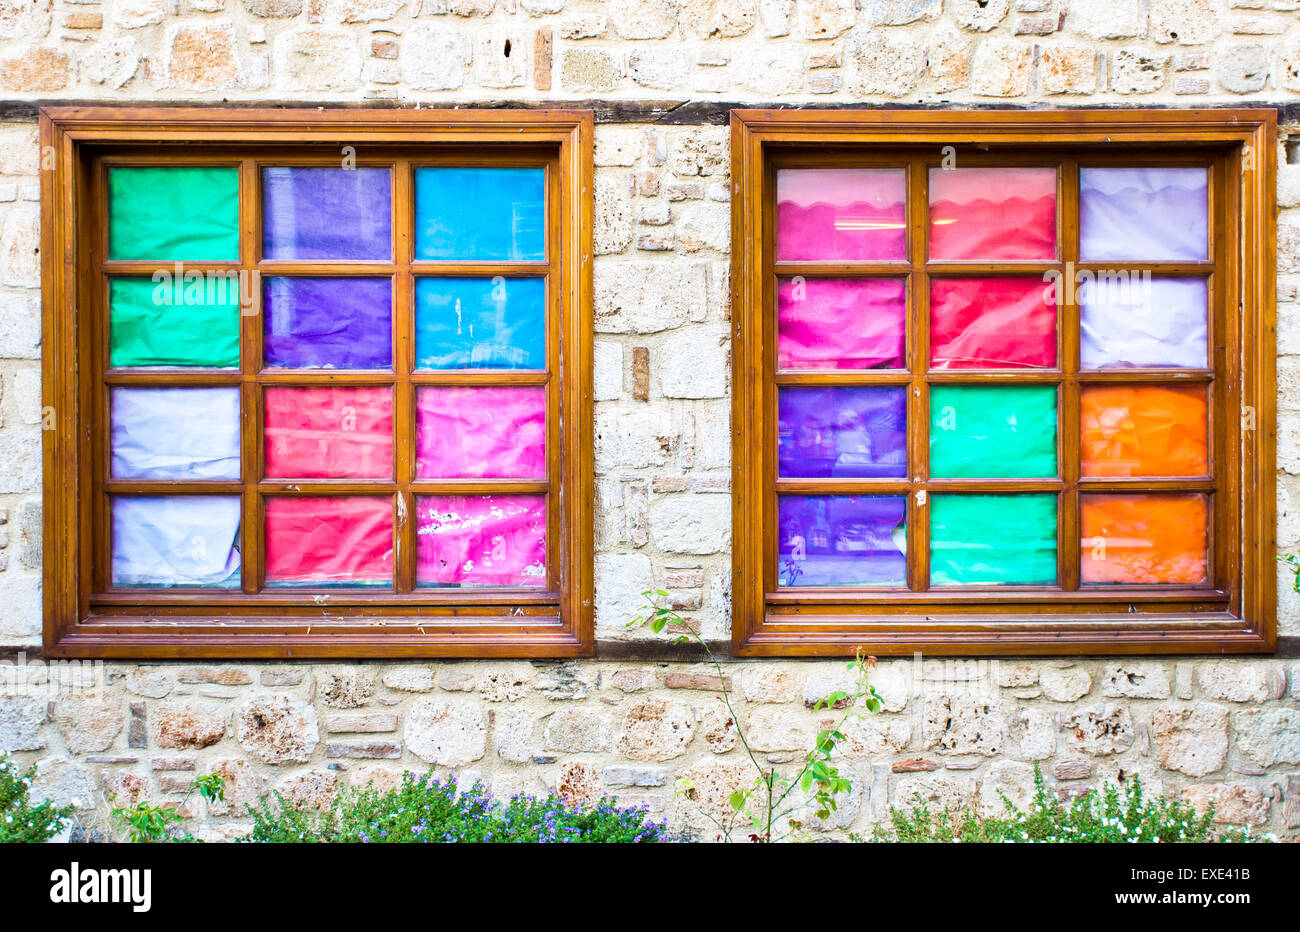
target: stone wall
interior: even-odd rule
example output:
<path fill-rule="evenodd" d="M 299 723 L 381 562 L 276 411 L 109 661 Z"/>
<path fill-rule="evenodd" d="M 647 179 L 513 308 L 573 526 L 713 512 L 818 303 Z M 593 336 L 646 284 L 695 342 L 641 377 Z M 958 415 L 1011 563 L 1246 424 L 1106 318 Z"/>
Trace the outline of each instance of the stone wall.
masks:
<path fill-rule="evenodd" d="M 508 101 L 600 101 L 596 140 L 595 388 L 597 629 L 602 644 L 625 640 L 643 589 L 660 584 L 710 638 L 727 638 L 730 517 L 728 289 L 729 205 L 727 129 L 699 118 L 709 102 L 1179 106 L 1300 102 L 1300 2 L 1288 0 L 382 0 L 0 0 L 0 495 L 0 647 L 36 656 L 40 629 L 39 166 L 32 101 L 249 101 L 450 105 Z M 558 790 L 572 799 L 615 793 L 689 827 L 703 824 L 671 791 L 676 777 L 690 774 L 705 805 L 720 806 L 743 761 L 708 670 L 695 664 L 602 659 L 564 663 L 480 662 L 377 664 L 105 664 L 102 690 L 67 688 L 0 701 L 0 747 L 42 767 L 42 789 L 85 806 L 87 822 L 104 817 L 105 794 L 179 801 L 193 776 L 216 768 L 228 775 L 232 805 L 194 817 L 213 838 L 240 832 L 242 804 L 271 788 L 323 800 L 339 785 L 438 765 L 483 778 L 498 792 Z M 915 790 L 936 801 L 1022 799 L 1036 760 L 1060 793 L 1138 772 L 1151 786 L 1218 800 L 1223 817 L 1294 835 L 1300 830 L 1300 665 L 1293 650 L 1277 659 L 1032 660 L 962 667 L 883 663 L 875 678 L 889 710 L 856 728 L 845 754 L 854 775 L 853 800 L 830 831 L 863 830 Z M 1279 546 L 1300 547 L 1300 321 L 1300 169 L 1282 160 L 1279 172 Z M 799 753 L 824 715 L 808 707 L 843 676 L 842 662 L 728 662 L 739 713 L 762 756 L 778 764 Z M 1280 633 L 1300 637 L 1300 601 L 1281 574 Z"/>

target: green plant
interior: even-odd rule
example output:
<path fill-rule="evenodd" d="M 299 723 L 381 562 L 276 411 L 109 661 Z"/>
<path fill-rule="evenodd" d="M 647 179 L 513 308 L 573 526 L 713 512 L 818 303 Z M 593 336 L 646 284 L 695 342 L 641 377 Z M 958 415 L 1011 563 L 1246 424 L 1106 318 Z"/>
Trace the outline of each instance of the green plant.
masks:
<path fill-rule="evenodd" d="M 1201 814 L 1190 803 L 1162 796 L 1146 798 L 1139 777 L 1133 777 L 1123 790 L 1108 781 L 1100 791 L 1092 789 L 1076 797 L 1067 805 L 1046 788 L 1039 764 L 1035 763 L 1035 794 L 1027 812 L 1020 810 L 1000 793 L 1006 813 L 999 817 L 984 816 L 969 805 L 957 812 L 946 808 L 936 813 L 917 795 L 910 810 L 890 809 L 890 822 L 875 827 L 870 840 L 877 842 L 934 843 L 1200 843 L 1216 841 L 1258 841 L 1246 830 L 1213 826 L 1214 807 Z"/>
<path fill-rule="evenodd" d="M 47 841 L 63 829 L 71 817 L 74 806 L 57 807 L 52 801 L 44 800 L 33 805 L 30 800 L 30 790 L 35 773 L 34 767 L 22 772 L 6 755 L 0 754 L 0 843 L 37 843 Z"/>
<path fill-rule="evenodd" d="M 739 742 L 756 773 L 751 785 L 734 789 L 729 799 L 733 812 L 729 819 L 719 820 L 703 810 L 699 811 L 718 829 L 721 840 L 732 841 L 738 821 L 743 818 L 751 830 L 748 837 L 753 841 L 767 843 L 787 839 L 804 827 L 793 815 L 810 803 L 817 818 L 825 819 L 838 809 L 838 797 L 852 790 L 851 781 L 841 774 L 833 758 L 836 747 L 846 739 L 842 730 L 849 720 L 861 718 L 861 707 L 874 714 L 881 710 L 883 701 L 867 678 L 876 661 L 859 650 L 846 669 L 854 675 L 853 691 L 836 691 L 814 703 L 814 710 L 843 710 L 837 721 L 819 732 L 799 771 L 788 777 L 774 767 L 759 761 L 739 721 L 721 664 L 705 640 L 676 611 L 659 603 L 670 595 L 662 589 L 642 592 L 648 603 L 627 627 L 633 629 L 648 625 L 655 634 L 661 634 L 673 623 L 683 632 L 673 639 L 676 644 L 694 640 L 704 651 L 720 682 L 720 698 L 736 728 Z M 696 791 L 688 778 L 678 780 L 677 793 L 692 800 Z M 797 788 L 803 796 L 794 795 Z"/>
<path fill-rule="evenodd" d="M 1276 558 L 1279 562 L 1284 563 L 1293 574 L 1293 587 L 1295 592 L 1300 592 L 1300 556 L 1294 553 L 1290 553 Z"/>
<path fill-rule="evenodd" d="M 495 843 L 644 843 L 664 840 L 664 824 L 647 821 L 645 808 L 619 808 L 607 797 L 591 807 L 568 804 L 555 795 L 539 798 L 520 794 L 503 803 L 493 798 L 479 782 L 461 790 L 454 777 L 443 782 L 431 773 L 423 777 L 407 772 L 400 786 L 381 792 L 372 786 L 341 789 L 326 812 L 288 801 L 280 794 L 249 809 L 255 823 L 248 841 L 274 843 L 357 842 L 361 843 L 458 842 Z"/>
<path fill-rule="evenodd" d="M 196 838 L 189 833 L 178 830 L 183 819 L 176 811 L 177 806 L 158 806 L 144 800 L 139 800 L 127 807 L 113 806 L 110 815 L 111 821 L 125 832 L 128 841 L 133 843 L 184 842 L 197 842 Z M 224 800 L 224 777 L 214 772 L 194 779 L 181 806 L 196 792 L 209 803 Z"/>

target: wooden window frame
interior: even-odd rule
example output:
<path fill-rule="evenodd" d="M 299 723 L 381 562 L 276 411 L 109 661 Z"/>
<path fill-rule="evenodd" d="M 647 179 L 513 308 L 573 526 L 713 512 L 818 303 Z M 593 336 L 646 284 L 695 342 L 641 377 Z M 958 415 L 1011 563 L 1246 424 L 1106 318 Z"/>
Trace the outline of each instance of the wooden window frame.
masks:
<path fill-rule="evenodd" d="M 1000 655 L 1270 652 L 1276 645 L 1275 492 L 1275 234 L 1276 110 L 1262 108 L 1207 110 L 908 111 L 896 110 L 733 110 L 731 119 L 733 343 L 733 653 L 742 656 L 825 656 L 849 654 L 860 647 L 876 654 Z M 1212 524 L 1234 532 L 1212 535 L 1210 546 L 1214 576 L 1206 587 L 1162 592 L 1134 585 L 1086 594 L 1057 587 L 898 593 L 817 589 L 776 591 L 776 390 L 775 369 L 774 166 L 783 162 L 805 166 L 849 152 L 854 164 L 906 148 L 936 162 L 951 145 L 961 166 L 962 153 L 1009 152 L 1028 158 L 1046 149 L 1065 150 L 1086 158 L 1105 151 L 1120 166 L 1125 152 L 1212 153 L 1225 203 L 1210 215 L 1219 247 L 1209 258 L 1221 283 L 1211 301 L 1212 381 L 1225 411 L 1253 411 L 1253 429 L 1243 430 L 1236 416 L 1211 426 L 1218 471 Z M 924 303 L 909 299 L 907 384 L 918 382 L 917 365 L 929 348 L 917 341 L 915 320 L 927 315 Z M 925 226 L 925 178 L 909 164 L 907 223 Z M 783 480 L 785 491 L 867 491 L 861 482 Z M 904 264 L 910 294 L 927 278 L 927 258 L 912 251 Z M 1079 479 L 1062 448 L 1061 499 L 1079 494 Z M 1061 410 L 1058 444 L 1079 444 L 1067 411 Z M 1078 251 L 1076 230 L 1062 230 L 1060 264 Z M 1062 539 L 1077 535 L 1077 507 L 1059 520 Z M 1079 373 L 1076 358 L 1059 357 L 1063 380 Z M 1065 303 L 1059 332 L 1077 320 L 1077 307 Z M 909 389 L 908 422 L 925 410 Z M 913 535 L 916 496 L 908 492 L 908 535 Z M 908 428 L 912 448 L 919 430 Z"/>
<path fill-rule="evenodd" d="M 43 402 L 50 417 L 44 440 L 44 651 L 50 657 L 141 658 L 215 658 L 585 657 L 594 651 L 592 546 L 591 307 L 593 113 L 588 111 L 454 110 L 372 110 L 52 107 L 40 110 L 42 173 Z M 419 162 L 483 154 L 487 163 L 527 158 L 547 164 L 547 354 L 548 586 L 539 592 L 523 589 L 414 589 L 414 547 L 403 553 L 402 540 L 413 541 L 415 492 L 449 494 L 494 483 L 423 480 L 413 489 L 414 467 L 395 472 L 397 588 L 387 591 L 206 593 L 192 589 L 146 596 L 105 583 L 109 542 L 103 502 L 107 500 L 106 311 L 97 257 L 104 244 L 105 219 L 97 211 L 99 160 L 125 153 L 184 160 L 196 153 L 244 153 L 240 187 L 258 183 L 255 158 L 339 156 L 344 146 L 354 146 L 358 164 L 406 158 Z M 260 437 L 260 412 L 247 401 L 261 396 L 256 372 L 244 354 L 238 380 L 245 395 L 243 436 L 241 492 L 260 498 L 260 462 L 248 463 Z M 395 332 L 394 371 L 385 381 L 398 382 L 393 414 L 398 432 L 413 419 L 413 376 L 400 374 L 412 357 L 411 334 Z M 241 196 L 241 258 L 237 268 L 253 270 L 260 259 L 260 220 Z M 413 271 L 413 236 L 397 224 L 392 267 Z M 421 381 L 459 385 L 512 380 L 473 372 L 432 374 Z M 260 288 L 256 316 L 241 316 L 241 345 L 261 345 Z M 290 383 L 338 384 L 328 376 L 293 374 Z M 400 217 L 405 173 L 394 175 L 394 211 Z M 243 531 L 245 546 L 259 546 L 260 527 Z M 457 263 L 430 263 L 419 270 L 436 275 Z M 412 299 L 399 272 L 395 302 Z M 497 479 L 502 494 L 529 484 Z M 459 270 L 493 275 L 490 262 Z"/>

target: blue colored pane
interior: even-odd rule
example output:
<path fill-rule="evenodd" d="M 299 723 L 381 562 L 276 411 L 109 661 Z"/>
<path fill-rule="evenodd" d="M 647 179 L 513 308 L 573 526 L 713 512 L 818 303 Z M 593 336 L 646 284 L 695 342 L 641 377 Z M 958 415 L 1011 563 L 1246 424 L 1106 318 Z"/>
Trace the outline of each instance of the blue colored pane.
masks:
<path fill-rule="evenodd" d="M 545 256 L 545 173 L 543 168 L 456 168 L 428 167 L 415 171 L 415 196 L 416 258 L 435 260 L 543 260 Z"/>
<path fill-rule="evenodd" d="M 429 278 L 417 278 L 415 290 L 416 367 L 420 369 L 456 369 L 479 368 L 510 369 L 545 369 L 545 293 L 543 280 L 539 278 Z"/>

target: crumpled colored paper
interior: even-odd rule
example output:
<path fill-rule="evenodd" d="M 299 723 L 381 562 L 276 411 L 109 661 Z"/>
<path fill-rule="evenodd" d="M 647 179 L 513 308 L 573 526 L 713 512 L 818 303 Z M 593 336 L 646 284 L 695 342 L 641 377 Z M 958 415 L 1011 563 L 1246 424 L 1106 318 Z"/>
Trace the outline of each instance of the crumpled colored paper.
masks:
<path fill-rule="evenodd" d="M 265 474 L 268 478 L 295 479 L 336 478 L 391 478 L 393 474 L 392 420 L 392 393 L 389 387 L 350 388 L 325 387 L 313 388 L 268 387 L 264 390 Z"/>
<path fill-rule="evenodd" d="M 390 258 L 392 253 L 391 214 L 391 174 L 388 168 L 360 167 L 351 169 L 313 166 L 309 167 L 265 167 L 262 171 L 263 217 L 263 253 L 267 260 L 380 260 Z"/>
<path fill-rule="evenodd" d="M 782 386 L 778 392 L 778 474 L 783 477 L 905 477 L 907 464 L 906 397 L 903 387 L 852 386 L 826 389 Z"/>
<path fill-rule="evenodd" d="M 454 369 L 487 368 L 544 370 L 547 366 L 545 352 L 545 284 L 541 278 L 452 278 L 420 277 L 415 282 L 416 369 Z"/>
<path fill-rule="evenodd" d="M 776 256 L 778 261 L 906 260 L 905 172 L 894 169 L 784 169 L 777 172 L 777 211 Z"/>
<path fill-rule="evenodd" d="M 930 325 L 931 367 L 938 369 L 1052 368 L 1056 362 L 1056 304 L 1042 278 L 991 277 L 978 279 L 956 279 L 936 278 L 931 280 Z"/>
<path fill-rule="evenodd" d="M 240 583 L 240 553 L 238 549 L 242 502 L 238 496 L 186 496 L 115 496 L 112 500 L 112 577 L 114 586 L 181 587 L 190 586 L 237 587 Z"/>
<path fill-rule="evenodd" d="M 784 369 L 807 368 L 831 369 L 905 368 L 905 282 L 895 279 L 791 278 L 780 280 L 778 288 L 778 367 Z"/>
<path fill-rule="evenodd" d="M 935 494 L 931 498 L 931 585 L 936 586 L 961 585 L 1052 585 L 1057 580 L 1057 496 L 1048 494 L 985 495 Z"/>
<path fill-rule="evenodd" d="M 535 261 L 544 259 L 546 230 L 545 169 L 538 167 L 422 167 L 415 170 L 415 258 L 422 259 L 488 261 Z"/>
<path fill-rule="evenodd" d="M 417 390 L 417 474 L 419 478 L 525 478 L 544 479 L 546 475 L 545 440 L 545 389 L 540 387 L 424 387 Z"/>
<path fill-rule="evenodd" d="M 1206 582 L 1208 551 L 1208 500 L 1203 494 L 1097 494 L 1081 496 L 1081 579 L 1085 583 L 1170 584 L 1198 585 Z"/>
<path fill-rule="evenodd" d="M 108 170 L 109 256 L 112 260 L 237 261 L 239 257 L 239 181 L 237 168 L 222 166 L 115 166 Z"/>
<path fill-rule="evenodd" d="M 1055 387 L 996 385 L 966 386 L 933 385 L 930 390 L 930 475 L 939 478 L 983 478 L 1048 477 L 1057 475 L 1057 393 Z"/>
<path fill-rule="evenodd" d="M 1207 257 L 1207 185 L 1206 169 L 1196 167 L 1160 168 L 1098 168 L 1080 169 L 1080 250 L 1083 261 L 1199 260 Z"/>
<path fill-rule="evenodd" d="M 929 172 L 929 255 L 934 260 L 1040 260 L 1056 258 L 1056 172 L 1054 168 L 975 167 L 950 169 L 932 168 Z"/>
<path fill-rule="evenodd" d="M 223 293 L 215 289 L 210 296 L 205 288 L 188 293 L 183 289 L 142 277 L 114 277 L 110 283 L 110 365 L 114 367 L 159 366 L 237 368 L 240 362 L 238 288 Z"/>
<path fill-rule="evenodd" d="M 544 496 L 436 496 L 420 497 L 417 502 L 417 581 L 420 586 L 450 587 L 541 587 L 546 585 L 546 502 Z"/>
<path fill-rule="evenodd" d="M 904 586 L 906 582 L 906 496 L 806 496 L 784 495 L 778 497 L 779 545 L 778 564 L 779 584 L 783 587 L 853 586 Z"/>
<path fill-rule="evenodd" d="M 240 392 L 236 387 L 155 388 L 117 386 L 111 390 L 111 422 L 112 474 L 115 479 L 240 479 Z"/>
<path fill-rule="evenodd" d="M 1078 290 L 1081 319 L 1081 366 L 1085 369 L 1136 367 L 1174 367 L 1203 368 L 1207 366 L 1207 295 L 1205 279 L 1176 279 L 1154 278 L 1123 283 L 1083 282 Z"/>
<path fill-rule="evenodd" d="M 264 357 L 266 366 L 280 368 L 390 369 L 392 365 L 392 306 L 391 283 L 388 278 L 296 278 L 277 277 L 264 279 Z"/>
<path fill-rule="evenodd" d="M 1206 387 L 1198 385 L 1174 386 L 1148 385 L 1085 386 L 1081 393 L 1081 469 L 1084 476 L 1113 477 L 1197 477 L 1208 474 Z"/>
<path fill-rule="evenodd" d="M 313 497 L 270 496 L 266 500 L 265 517 L 266 581 L 268 587 L 327 585 L 391 587 L 394 566 L 393 501 L 391 496 Z"/>

